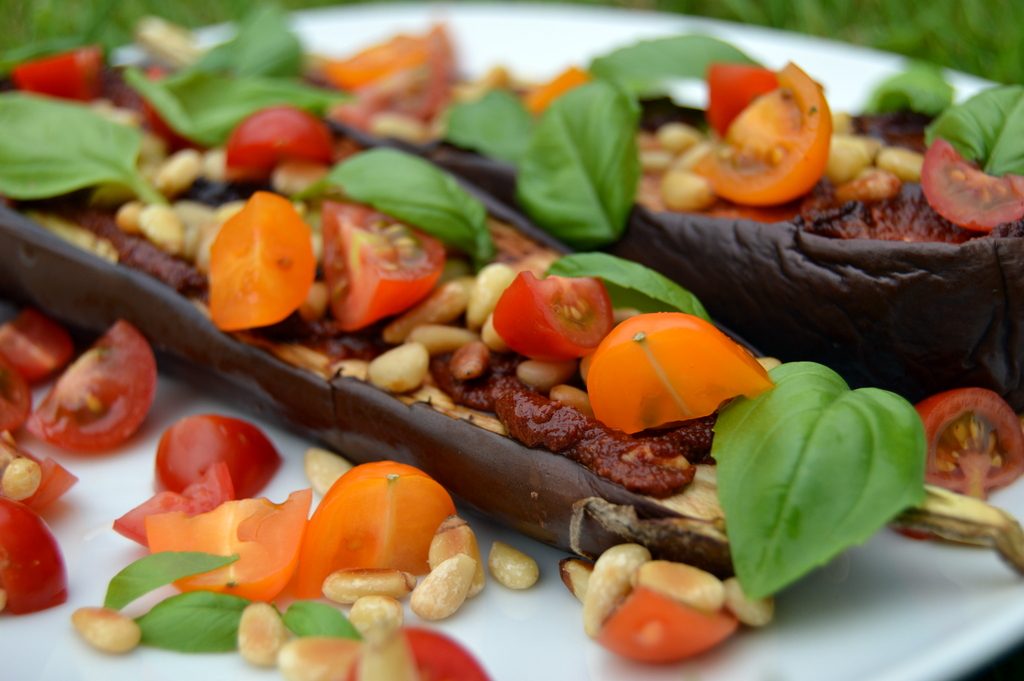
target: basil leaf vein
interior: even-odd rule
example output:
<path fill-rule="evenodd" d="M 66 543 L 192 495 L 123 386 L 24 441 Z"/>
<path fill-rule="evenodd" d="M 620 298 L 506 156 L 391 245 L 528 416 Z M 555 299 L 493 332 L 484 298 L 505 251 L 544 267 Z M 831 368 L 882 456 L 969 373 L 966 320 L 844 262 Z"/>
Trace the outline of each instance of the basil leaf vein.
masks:
<path fill-rule="evenodd" d="M 285 626 L 297 636 L 322 636 L 346 638 L 357 640 L 361 639 L 359 633 L 342 612 L 336 608 L 326 604 L 314 601 L 296 601 L 290 605 L 284 615 L 283 619 Z"/>
<path fill-rule="evenodd" d="M 225 652 L 237 649 L 237 634 L 242 612 L 249 603 L 246 599 L 231 595 L 204 591 L 193 591 L 171 597 L 154 606 L 150 611 L 136 620 L 142 631 L 141 643 L 154 647 L 181 652 Z"/>
<path fill-rule="evenodd" d="M 909 110 L 932 116 L 938 115 L 953 103 L 954 88 L 945 80 L 941 69 L 931 64 L 917 62 L 912 64 L 903 72 L 890 77 L 877 84 L 871 93 L 865 110 L 870 113 L 883 113 Z"/>
<path fill-rule="evenodd" d="M 456 104 L 448 110 L 446 139 L 456 146 L 479 152 L 485 156 L 517 164 L 525 153 L 534 125 L 533 119 L 518 97 L 511 93 L 500 90 L 492 90 L 476 101 Z"/>
<path fill-rule="evenodd" d="M 104 601 L 104 608 L 120 609 L 140 597 L 156 589 L 188 576 L 204 573 L 238 561 L 238 556 L 219 556 L 198 552 L 161 552 L 146 556 L 130 564 L 110 580 Z"/>
<path fill-rule="evenodd" d="M 928 145 L 937 137 L 950 142 L 965 159 L 979 163 L 987 174 L 998 176 L 1009 174 L 1024 175 L 1024 86 L 1013 85 L 994 87 L 981 92 L 962 103 L 948 108 L 929 127 L 926 133 Z"/>

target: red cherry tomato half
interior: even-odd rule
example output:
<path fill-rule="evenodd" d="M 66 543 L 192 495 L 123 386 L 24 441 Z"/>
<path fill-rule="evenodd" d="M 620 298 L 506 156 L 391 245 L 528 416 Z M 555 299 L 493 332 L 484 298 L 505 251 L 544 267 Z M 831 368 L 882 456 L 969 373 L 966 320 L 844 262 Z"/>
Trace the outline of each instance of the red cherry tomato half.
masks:
<path fill-rule="evenodd" d="M 989 175 L 964 159 L 950 143 L 938 137 L 931 145 L 925 155 L 921 175 L 921 186 L 928 203 L 938 214 L 957 225 L 976 231 L 987 232 L 1000 224 L 1011 222 L 1024 218 L 1024 175 L 1007 175 L 1000 177 Z"/>
<path fill-rule="evenodd" d="M 70 336 L 64 328 L 41 313 L 31 308 L 25 308 L 16 317 L 0 326 L 0 357 L 7 360 L 30 384 L 46 377 L 66 365 L 74 353 L 74 346 Z"/>
<path fill-rule="evenodd" d="M 519 353 L 535 359 L 554 361 L 573 359 L 590 353 L 611 330 L 613 323 L 612 307 L 605 285 L 597 278 L 583 278 L 550 276 L 540 281 L 532 272 L 525 271 L 518 274 L 499 300 L 494 311 L 493 322 L 495 329 L 509 347 Z"/>
<path fill-rule="evenodd" d="M 325 278 L 330 292 L 331 311 L 343 330 L 357 330 L 385 317 L 404 311 L 428 295 L 441 275 L 445 260 L 444 247 L 440 242 L 385 215 L 360 205 L 324 202 L 322 213 L 322 228 Z"/>
<path fill-rule="evenodd" d="M 421 681 L 490 681 L 490 677 L 476 659 L 463 646 L 453 639 L 437 631 L 420 628 L 407 627 L 402 630 L 416 663 Z M 346 681 L 356 681 L 358 677 L 358 663 L 351 667 Z"/>
<path fill-rule="evenodd" d="M 61 497 L 79 480 L 60 464 L 50 458 L 40 459 L 17 445 L 13 437 L 7 432 L 3 432 L 0 436 L 0 469 L 2 469 L 14 459 L 20 457 L 29 459 L 37 463 L 40 468 L 40 482 L 34 493 L 30 496 L 19 501 L 38 512 Z"/>
<path fill-rule="evenodd" d="M 927 444 L 926 481 L 953 491 L 984 499 L 990 491 L 1007 486 L 1024 473 L 1024 436 L 1019 419 L 1010 406 L 995 391 L 979 388 L 959 388 L 934 395 L 915 405 L 925 427 Z"/>
<path fill-rule="evenodd" d="M 28 419 L 31 406 L 31 394 L 27 383 L 20 373 L 10 364 L 6 360 L 0 359 L 0 431 L 11 431 L 17 429 Z"/>
<path fill-rule="evenodd" d="M 758 66 L 726 63 L 715 63 L 709 67 L 707 76 L 709 92 L 709 102 L 706 113 L 706 117 L 711 127 L 721 136 L 725 136 L 731 123 L 755 98 L 778 88 L 778 79 L 774 71 Z"/>
<path fill-rule="evenodd" d="M 62 98 L 86 101 L 99 97 L 101 90 L 101 71 L 103 67 L 103 52 L 99 46 L 88 46 L 63 53 L 26 62 L 13 69 L 11 77 L 16 87 L 20 90 Z"/>
<path fill-rule="evenodd" d="M 267 174 L 280 162 L 287 159 L 303 160 L 327 163 L 331 162 L 333 145 L 330 131 L 324 122 L 306 111 L 290 106 L 276 106 L 261 110 L 249 116 L 236 126 L 228 140 L 226 148 L 226 163 L 228 168 L 255 174 Z"/>
<path fill-rule="evenodd" d="M 147 547 L 145 520 L 147 516 L 177 511 L 182 512 L 189 516 L 212 511 L 226 501 L 230 501 L 236 498 L 229 468 L 224 462 L 216 462 L 210 466 L 198 480 L 188 486 L 180 493 L 168 491 L 160 492 L 114 521 L 113 529 L 124 536 L 142 545 Z"/>
<path fill-rule="evenodd" d="M 84 452 L 109 450 L 127 440 L 141 425 L 153 401 L 156 385 L 156 364 L 152 349 L 142 334 L 126 321 L 119 320 L 85 353 L 66 370 L 30 418 L 27 427 L 36 436 L 58 447 Z"/>
<path fill-rule="evenodd" d="M 16 614 L 30 613 L 62 604 L 67 599 L 67 587 L 64 563 L 58 544 L 49 529 L 36 513 L 23 504 L 0 497 L 0 582 L 0 586 L 6 593 L 7 602 L 4 611 Z"/>
<path fill-rule="evenodd" d="M 204 414 L 185 417 L 166 430 L 161 437 L 156 456 L 156 472 L 158 482 L 171 492 L 182 492 L 189 486 L 201 479 L 214 464 L 221 462 L 227 465 L 237 498 L 254 497 L 265 487 L 280 465 L 281 459 L 275 447 L 259 429 L 246 421 L 219 415 Z"/>

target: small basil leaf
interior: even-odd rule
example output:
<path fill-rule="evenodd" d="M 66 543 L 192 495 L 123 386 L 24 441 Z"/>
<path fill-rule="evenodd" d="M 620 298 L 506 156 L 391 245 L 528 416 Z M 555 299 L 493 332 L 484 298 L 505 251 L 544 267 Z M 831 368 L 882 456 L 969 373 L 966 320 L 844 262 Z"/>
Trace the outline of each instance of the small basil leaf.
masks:
<path fill-rule="evenodd" d="M 930 125 L 925 135 L 929 145 L 937 137 L 950 142 L 965 159 L 979 163 L 987 174 L 998 176 L 1009 174 L 1024 175 L 1024 86 L 1013 85 L 995 87 L 982 91 L 961 104 L 949 108 Z"/>
<path fill-rule="evenodd" d="M 849 547 L 863 542 L 899 512 L 923 499 L 925 444 L 924 429 L 914 407 L 896 394 L 872 388 L 851 391 L 840 376 L 824 366 L 807 362 L 781 365 L 770 373 L 777 387 L 753 399 L 738 399 L 722 410 L 716 423 L 712 454 L 718 463 L 719 498 L 724 509 L 734 566 L 746 594 L 757 599 L 775 592 Z"/>
<path fill-rule="evenodd" d="M 645 313 L 651 312 L 678 311 L 694 315 L 710 321 L 708 314 L 699 300 L 690 292 L 661 274 L 640 264 L 603 253 L 594 252 L 567 255 L 554 262 L 547 271 L 548 275 L 575 277 L 598 277 L 604 281 L 613 305 L 621 308 L 630 307 Z"/>
<path fill-rule="evenodd" d="M 361 638 L 358 632 L 345 616 L 336 608 L 326 604 L 313 601 L 297 601 L 290 605 L 283 618 L 285 626 L 297 636 L 322 636 L 346 638 L 357 640 Z"/>
<path fill-rule="evenodd" d="M 634 91 L 649 94 L 663 89 L 665 82 L 674 79 L 704 79 L 709 65 L 718 62 L 749 64 L 756 63 L 742 51 L 726 42 L 704 35 L 680 35 L 643 41 L 617 49 L 592 61 L 589 68 L 590 73 L 596 77 L 621 83 Z"/>
<path fill-rule="evenodd" d="M 325 184 L 340 186 L 348 198 L 368 205 L 408 223 L 472 256 L 479 265 L 493 258 L 494 246 L 487 226 L 485 206 L 467 192 L 449 175 L 426 161 L 398 150 L 381 148 L 360 153 L 336 165 L 325 179 Z"/>
<path fill-rule="evenodd" d="M 136 69 L 126 69 L 125 75 L 126 82 L 137 91 L 158 111 L 162 119 L 176 131 L 194 142 L 207 146 L 214 146 L 224 143 L 235 126 L 248 116 L 267 107 L 277 105 L 290 105 L 321 115 L 330 105 L 346 100 L 346 94 L 309 86 L 293 80 L 264 77 L 237 78 L 199 71 L 189 71 L 157 81 L 152 81 Z"/>
<path fill-rule="evenodd" d="M 909 110 L 932 116 L 936 116 L 953 103 L 954 88 L 945 80 L 941 69 L 933 65 L 925 63 L 913 63 L 903 72 L 887 78 L 874 87 L 865 110 L 870 113 L 883 113 Z"/>
<path fill-rule="evenodd" d="M 120 571 L 109 583 L 103 606 L 113 609 L 120 609 L 140 597 L 156 589 L 188 576 L 205 573 L 237 561 L 238 556 L 219 556 L 198 552 L 161 552 L 146 556 L 132 563 Z"/>
<path fill-rule="evenodd" d="M 261 5 L 257 4 L 239 24 L 236 35 L 232 39 L 213 48 L 203 55 L 191 68 L 204 71 L 225 72 L 240 76 L 262 76 L 295 77 L 301 74 L 303 56 L 301 43 L 289 27 L 287 14 L 277 4 Z"/>
<path fill-rule="evenodd" d="M 235 596 L 205 591 L 195 591 L 180 594 L 162 601 L 136 620 L 142 631 L 142 643 L 153 647 L 182 652 L 226 652 L 237 649 L 237 634 L 242 612 L 249 603 L 246 599 Z"/>
<path fill-rule="evenodd" d="M 638 110 L 631 98 L 612 85 L 598 81 L 579 87 L 556 99 L 542 116 L 519 167 L 517 194 L 519 202 L 534 221 L 549 232 L 572 246 L 583 249 L 598 247 L 614 242 L 621 236 L 636 193 L 640 170 L 636 138 Z"/>
<path fill-rule="evenodd" d="M 145 201 L 163 203 L 164 199 L 143 177 L 136 166 L 141 143 L 141 134 L 137 129 L 109 121 L 83 105 L 64 102 L 51 98 L 15 93 L 0 94 L 0 186 L 0 194 L 16 199 L 30 200 L 55 197 L 83 188 L 106 184 L 124 185 Z"/>
<path fill-rule="evenodd" d="M 479 100 L 454 105 L 448 112 L 446 139 L 454 145 L 481 153 L 485 156 L 517 164 L 525 152 L 534 124 L 533 119 L 518 97 L 506 91 L 492 90 Z"/>

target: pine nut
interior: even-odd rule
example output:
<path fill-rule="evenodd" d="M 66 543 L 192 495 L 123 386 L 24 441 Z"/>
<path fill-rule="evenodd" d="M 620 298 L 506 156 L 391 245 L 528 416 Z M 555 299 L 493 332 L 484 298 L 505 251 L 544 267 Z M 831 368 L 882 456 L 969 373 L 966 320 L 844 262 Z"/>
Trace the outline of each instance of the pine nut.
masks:
<path fill-rule="evenodd" d="M 877 154 L 876 165 L 879 169 L 891 172 L 903 182 L 920 182 L 921 172 L 923 164 L 923 155 L 913 150 L 897 147 L 885 147 Z"/>
<path fill-rule="evenodd" d="M 623 307 L 621 308 L 613 308 L 613 323 L 616 325 L 642 313 L 639 309 L 630 307 Z"/>
<path fill-rule="evenodd" d="M 243 610 L 238 627 L 238 649 L 243 659 L 256 666 L 269 667 L 275 666 L 280 649 L 288 639 L 288 632 L 277 609 L 268 603 L 255 602 L 250 604 Z"/>
<path fill-rule="evenodd" d="M 432 570 L 440 566 L 443 562 L 452 557 L 459 554 L 467 555 L 477 563 L 467 597 L 470 598 L 476 595 L 483 589 L 485 582 L 483 566 L 477 540 L 474 532 L 465 520 L 456 515 L 451 515 L 442 522 L 431 541 L 428 554 L 428 564 Z"/>
<path fill-rule="evenodd" d="M 413 612 L 423 619 L 433 621 L 447 618 L 456 612 L 466 599 L 476 573 L 477 561 L 461 552 L 442 562 L 427 575 L 414 589 L 410 601 L 410 606 Z"/>
<path fill-rule="evenodd" d="M 740 622 L 749 626 L 758 627 L 765 626 L 772 621 L 774 613 L 774 601 L 771 597 L 754 600 L 749 599 L 743 591 L 737 579 L 734 577 L 724 580 L 725 608 L 734 614 Z"/>
<path fill-rule="evenodd" d="M 780 360 L 774 357 L 767 356 L 763 357 L 757 357 L 756 360 L 765 371 L 770 371 L 783 363 Z"/>
<path fill-rule="evenodd" d="M 310 322 L 321 319 L 325 316 L 330 295 L 327 285 L 321 281 L 316 281 L 310 288 L 305 299 L 298 309 L 298 313 L 303 320 Z"/>
<path fill-rule="evenodd" d="M 170 206 L 153 204 L 143 208 L 139 216 L 139 229 L 145 237 L 160 249 L 172 255 L 180 255 L 184 248 L 184 226 L 180 218 Z"/>
<path fill-rule="evenodd" d="M 203 51 L 198 45 L 195 37 L 190 30 L 155 16 L 145 16 L 135 24 L 135 38 L 145 51 L 173 67 L 182 68 L 190 65 L 200 58 Z"/>
<path fill-rule="evenodd" d="M 382 354 L 370 362 L 368 369 L 368 378 L 372 384 L 394 393 L 402 393 L 416 389 L 422 384 L 427 374 L 429 363 L 429 355 L 425 347 L 419 343 L 405 343 Z"/>
<path fill-rule="evenodd" d="M 446 324 L 461 316 L 466 310 L 473 278 L 464 277 L 449 282 L 438 287 L 423 301 L 390 323 L 383 329 L 382 336 L 385 342 L 392 344 L 404 342 L 413 329 L 423 324 Z"/>
<path fill-rule="evenodd" d="M 336 637 L 300 637 L 287 642 L 280 650 L 277 661 L 278 667 L 286 681 L 346 681 L 352 667 L 356 662 L 363 647 L 358 641 Z"/>
<path fill-rule="evenodd" d="M 853 134 L 854 130 L 853 125 L 853 118 L 848 112 L 832 112 L 832 126 L 833 134 Z"/>
<path fill-rule="evenodd" d="M 640 151 L 640 162 L 642 171 L 646 173 L 656 173 L 665 171 L 672 165 L 674 158 L 672 153 L 663 149 L 649 149 Z"/>
<path fill-rule="evenodd" d="M 223 182 L 227 181 L 226 151 L 225 147 L 217 147 L 206 151 L 203 155 L 202 162 L 201 176 L 206 179 L 212 182 Z"/>
<path fill-rule="evenodd" d="M 352 469 L 353 465 L 343 457 L 325 449 L 315 447 L 311 447 L 306 450 L 304 460 L 304 468 L 307 478 L 318 495 L 323 496 L 343 474 Z"/>
<path fill-rule="evenodd" d="M 140 165 L 156 165 L 163 161 L 168 155 L 168 147 L 166 141 L 162 138 L 149 132 L 144 132 L 142 138 L 140 146 L 139 161 Z"/>
<path fill-rule="evenodd" d="M 124 126 L 136 128 L 141 125 L 141 117 L 139 113 L 131 109 L 117 107 L 109 99 L 97 99 L 89 103 L 89 106 L 93 111 L 107 120 Z"/>
<path fill-rule="evenodd" d="M 677 158 L 672 167 L 673 170 L 692 170 L 703 158 L 714 150 L 714 145 L 709 141 L 705 140 L 694 145 Z"/>
<path fill-rule="evenodd" d="M 555 385 L 548 394 L 551 399 L 575 408 L 586 415 L 593 417 L 593 410 L 591 406 L 588 394 L 584 391 L 572 386 L 564 384 Z"/>
<path fill-rule="evenodd" d="M 379 137 L 390 138 L 416 143 L 421 143 L 429 140 L 429 129 L 420 121 L 410 116 L 385 111 L 377 114 L 371 120 L 369 128 L 371 134 Z"/>
<path fill-rule="evenodd" d="M 86 642 L 96 649 L 106 653 L 117 654 L 126 653 L 137 647 L 141 639 L 141 631 L 137 623 L 129 617 L 115 610 L 95 607 L 85 607 L 77 609 L 71 616 L 73 626 Z"/>
<path fill-rule="evenodd" d="M 692 171 L 675 168 L 664 175 L 661 181 L 660 190 L 661 198 L 667 208 L 672 211 L 693 212 L 704 210 L 713 204 L 716 198 L 710 184 L 706 178 Z"/>
<path fill-rule="evenodd" d="M 592 362 L 593 353 L 589 354 L 580 359 L 580 375 L 585 385 L 587 380 L 587 376 L 589 371 L 590 366 Z"/>
<path fill-rule="evenodd" d="M 460 102 L 470 102 L 481 98 L 493 89 L 506 89 L 511 85 L 511 77 L 505 67 L 497 66 L 490 68 L 480 79 L 466 83 L 457 83 L 453 88 L 452 94 L 455 101 Z"/>
<path fill-rule="evenodd" d="M 465 328 L 436 324 L 423 324 L 414 328 L 407 337 L 407 342 L 417 342 L 422 344 L 431 356 L 455 351 L 468 344 L 479 340 L 477 334 Z"/>
<path fill-rule="evenodd" d="M 411 650 L 404 636 L 398 630 L 384 631 L 371 630 L 370 634 L 365 640 L 358 664 L 357 681 L 420 681 L 420 676 Z"/>
<path fill-rule="evenodd" d="M 141 231 L 139 223 L 140 215 L 145 205 L 139 201 L 129 201 L 121 206 L 117 211 L 115 218 L 115 222 L 118 228 L 123 232 L 127 234 L 139 234 Z"/>
<path fill-rule="evenodd" d="M 634 585 L 648 588 L 678 602 L 708 613 L 718 612 L 723 606 L 725 601 L 725 591 L 721 580 L 711 574 L 699 569 L 685 564 L 660 560 L 653 560 L 642 564 L 634 574 Z"/>
<path fill-rule="evenodd" d="M 693 147 L 704 139 L 703 134 L 697 129 L 687 124 L 679 122 L 670 122 L 659 127 L 655 134 L 658 144 L 663 148 L 674 154 L 679 154 Z"/>
<path fill-rule="evenodd" d="M 591 562 L 576 558 L 564 558 L 559 563 L 559 571 L 562 582 L 573 596 L 582 603 L 585 597 L 589 580 L 594 568 Z"/>
<path fill-rule="evenodd" d="M 477 275 L 470 292 L 466 313 L 467 327 L 474 330 L 480 329 L 488 317 L 493 311 L 498 301 L 504 292 L 516 277 L 518 273 L 508 265 L 501 263 L 492 263 L 482 268 Z"/>
<path fill-rule="evenodd" d="M 197 236 L 197 244 L 193 262 L 197 269 L 205 274 L 209 273 L 209 265 L 212 246 L 218 235 L 223 223 L 219 221 L 215 221 L 200 228 L 199 234 Z"/>
<path fill-rule="evenodd" d="M 866 138 L 847 135 L 832 135 L 826 171 L 826 176 L 833 184 L 838 185 L 849 181 L 853 179 L 866 168 L 871 165 L 876 149 L 872 149 Z"/>
<path fill-rule="evenodd" d="M 539 568 L 537 563 L 533 558 L 513 547 L 500 541 L 494 541 L 488 556 L 488 567 L 491 574 L 499 583 L 508 588 L 516 590 L 523 590 L 532 587 L 539 578 Z"/>
<path fill-rule="evenodd" d="M 482 341 L 475 341 L 459 348 L 453 355 L 449 363 L 449 369 L 455 378 L 461 380 L 470 380 L 482 376 L 489 367 L 490 359 L 490 350 Z"/>
<path fill-rule="evenodd" d="M 172 208 L 183 224 L 184 230 L 183 246 L 181 256 L 190 261 L 195 261 L 204 234 L 215 222 L 215 210 L 209 206 L 195 201 L 178 201 L 173 204 Z"/>
<path fill-rule="evenodd" d="M 381 568 L 350 568 L 335 571 L 326 577 L 323 584 L 323 593 L 325 597 L 337 603 L 350 604 L 365 596 L 376 595 L 389 596 L 393 598 L 401 598 L 409 594 L 416 585 L 416 578 L 411 574 L 397 569 Z"/>
<path fill-rule="evenodd" d="M 321 163 L 298 160 L 280 162 L 274 169 L 271 176 L 271 186 L 276 192 L 289 196 L 300 194 L 322 179 L 328 172 L 328 167 Z"/>
<path fill-rule="evenodd" d="M 16 457 L 4 468 L 0 488 L 7 498 L 16 501 L 21 501 L 30 497 L 37 491 L 41 482 L 41 469 L 38 463 L 25 457 Z"/>
<path fill-rule="evenodd" d="M 154 177 L 154 183 L 158 191 L 168 197 L 173 197 L 187 190 L 199 177 L 203 169 L 203 162 L 202 155 L 196 149 L 183 149 L 173 154 L 160 164 Z"/>
<path fill-rule="evenodd" d="M 497 332 L 493 324 L 493 314 L 487 316 L 487 318 L 481 330 L 481 339 L 488 348 L 493 352 L 504 353 L 509 351 L 508 346 Z"/>
<path fill-rule="evenodd" d="M 552 387 L 570 380 L 576 373 L 579 363 L 575 360 L 555 362 L 536 360 L 525 360 L 518 365 L 516 371 L 517 378 L 526 385 L 540 392 L 548 392 Z"/>
<path fill-rule="evenodd" d="M 215 218 L 218 223 L 223 224 L 236 215 L 245 207 L 246 202 L 242 200 L 238 200 L 223 204 L 216 209 Z"/>
<path fill-rule="evenodd" d="M 608 549 L 597 560 L 587 586 L 583 602 L 583 620 L 585 633 L 592 638 L 597 636 L 601 626 L 623 598 L 631 591 L 633 574 L 645 563 L 651 559 L 650 552 L 643 546 L 636 544 L 621 544 Z"/>
<path fill-rule="evenodd" d="M 404 609 L 399 601 L 389 596 L 379 595 L 369 595 L 357 599 L 353 605 L 349 614 L 349 620 L 358 631 L 364 636 L 373 629 L 387 631 L 400 628 L 404 618 Z"/>
<path fill-rule="evenodd" d="M 835 194 L 838 201 L 842 203 L 849 201 L 859 201 L 868 202 L 879 201 L 895 197 L 900 191 L 901 183 L 898 177 L 887 171 L 876 168 L 866 168 L 857 178 L 836 187 Z"/>

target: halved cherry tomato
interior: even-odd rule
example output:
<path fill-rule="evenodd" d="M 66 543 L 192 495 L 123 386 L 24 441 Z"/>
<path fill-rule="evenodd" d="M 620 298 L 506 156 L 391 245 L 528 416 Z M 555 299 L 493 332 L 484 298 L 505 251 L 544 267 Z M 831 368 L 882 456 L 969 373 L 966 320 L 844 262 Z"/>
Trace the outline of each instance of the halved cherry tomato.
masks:
<path fill-rule="evenodd" d="M 36 436 L 58 447 L 84 452 L 110 450 L 128 439 L 142 424 L 154 399 L 156 384 L 156 363 L 152 349 L 142 334 L 126 321 L 119 320 L 64 372 L 29 419 L 27 427 Z"/>
<path fill-rule="evenodd" d="M 360 205 L 325 202 L 322 209 L 322 224 L 324 272 L 330 295 L 331 311 L 343 330 L 360 329 L 384 317 L 404 311 L 430 293 L 442 272 L 445 260 L 444 247 L 440 242 L 385 215 Z"/>
<path fill-rule="evenodd" d="M 738 628 L 738 620 L 726 611 L 708 613 L 683 604 L 644 587 L 636 587 L 603 624 L 596 638 L 601 645 L 619 655 L 637 661 L 655 663 L 670 663 L 683 660 L 708 650 L 728 638 Z"/>
<path fill-rule="evenodd" d="M 312 498 L 312 490 L 306 489 L 292 493 L 283 504 L 274 504 L 265 499 L 246 499 L 225 502 L 212 511 L 191 517 L 181 513 L 169 513 L 150 516 L 146 519 L 146 531 L 150 550 L 155 553 L 165 551 L 196 551 L 226 556 L 238 554 L 238 560 L 222 568 L 177 581 L 175 585 L 183 591 L 205 590 L 231 594 L 252 600 L 269 601 L 279 594 L 292 577 L 298 560 Z"/>
<path fill-rule="evenodd" d="M 732 121 L 757 97 L 779 88 L 778 77 L 774 71 L 755 65 L 724 63 L 715 63 L 710 65 L 707 76 L 709 101 L 706 113 L 707 122 L 721 136 L 725 136 Z"/>
<path fill-rule="evenodd" d="M 63 53 L 30 61 L 15 67 L 11 73 L 11 77 L 17 89 L 62 98 L 86 101 L 99 97 L 101 92 L 101 72 L 103 65 L 103 52 L 99 46 L 87 46 Z"/>
<path fill-rule="evenodd" d="M 40 482 L 34 493 L 30 496 L 20 501 L 34 510 L 38 512 L 61 497 L 79 480 L 60 464 L 48 457 L 40 459 L 17 445 L 12 435 L 6 431 L 0 434 L 0 471 L 16 458 L 23 457 L 36 462 L 40 468 Z"/>
<path fill-rule="evenodd" d="M 548 108 L 552 102 L 571 90 L 590 82 L 591 78 L 589 73 L 573 65 L 550 81 L 532 89 L 524 96 L 524 105 L 533 115 L 538 115 Z"/>
<path fill-rule="evenodd" d="M 66 365 L 73 355 L 74 347 L 70 336 L 64 328 L 41 313 L 31 308 L 25 308 L 13 319 L 0 326 L 0 356 L 5 359 L 30 383 L 41 380 Z"/>
<path fill-rule="evenodd" d="M 793 64 L 788 64 L 778 75 L 779 88 L 754 100 L 729 126 L 725 139 L 725 146 L 705 156 L 696 169 L 707 178 L 716 194 L 736 203 L 756 206 L 781 204 L 806 194 L 821 178 L 827 165 L 832 128 L 832 120 L 828 105 L 819 85 Z"/>
<path fill-rule="evenodd" d="M 180 512 L 190 516 L 212 511 L 225 502 L 236 499 L 230 470 L 225 462 L 216 462 L 207 468 L 200 478 L 186 487 L 182 492 L 161 491 L 113 522 L 113 529 L 122 535 L 142 545 L 147 547 L 145 519 L 149 516 L 172 512 Z"/>
<path fill-rule="evenodd" d="M 319 597 L 324 578 L 333 571 L 343 568 L 395 568 L 415 574 L 428 572 L 427 555 L 432 537 L 443 520 L 455 512 L 454 504 L 444 488 L 418 468 L 391 461 L 381 461 L 355 467 L 340 478 L 326 494 L 311 519 L 295 580 L 295 596 L 302 598 Z"/>
<path fill-rule="evenodd" d="M 210 310 L 213 321 L 220 330 L 232 331 L 264 326 L 281 321 L 297 309 L 306 298 L 315 278 L 316 260 L 313 252 L 311 231 L 288 200 L 276 194 L 261 191 L 253 194 L 242 210 L 223 225 L 211 248 L 209 280 L 210 288 Z"/>
<path fill-rule="evenodd" d="M 555 361 L 577 358 L 592 352 L 611 329 L 613 322 L 612 306 L 605 286 L 599 279 L 549 276 L 539 281 L 532 272 L 525 271 L 519 273 L 498 301 L 493 314 L 493 327 L 509 347 L 519 353 L 535 359 Z"/>
<path fill-rule="evenodd" d="M 597 418 L 608 426 L 630 433 L 711 414 L 725 401 L 739 395 L 753 397 L 771 388 L 773 384 L 764 369 L 749 353 L 710 323 L 691 315 L 680 313 L 650 313 L 633 317 L 618 325 L 602 342 L 592 356 L 586 379 L 592 407 Z"/>
<path fill-rule="evenodd" d="M 255 497 L 271 479 L 281 463 L 281 458 L 274 446 L 257 427 L 243 420 L 213 414 L 187 416 L 169 427 L 161 436 L 156 455 L 156 473 L 158 482 L 171 492 L 180 492 L 203 477 L 212 465 L 222 461 L 227 465 L 237 498 Z"/>
<path fill-rule="evenodd" d="M 964 159 L 950 143 L 943 139 L 936 138 L 926 152 L 921 173 L 921 188 L 929 204 L 938 214 L 957 225 L 974 231 L 987 232 L 1000 224 L 1017 221 L 1024 217 L 1024 176 L 1010 174 L 1000 177 L 989 175 Z"/>
<path fill-rule="evenodd" d="M 268 175 L 279 162 L 286 160 L 302 160 L 326 163 L 331 162 L 333 145 L 331 134 L 327 126 L 322 120 L 303 110 L 292 106 L 275 106 L 258 111 L 245 119 L 232 131 L 226 146 L 226 165 L 230 169 L 243 171 L 248 174 Z"/>
<path fill-rule="evenodd" d="M 924 425 L 928 444 L 925 477 L 928 483 L 985 500 L 990 491 L 1007 486 L 1024 474 L 1024 436 L 1019 419 L 1010 406 L 995 391 L 979 388 L 958 388 L 931 396 L 915 405 Z"/>
<path fill-rule="evenodd" d="M 6 593 L 5 613 L 21 614 L 46 609 L 63 603 L 67 597 L 66 573 L 62 556 L 56 540 L 46 525 L 35 512 L 23 504 L 0 497 L 0 586 Z"/>
<path fill-rule="evenodd" d="M 4 359 L 0 358 L 0 430 L 14 430 L 21 426 L 29 417 L 29 413 L 31 409 L 31 395 L 29 387 L 26 381 L 18 371 Z"/>
<path fill-rule="evenodd" d="M 404 627 L 401 631 L 405 638 L 416 664 L 420 681 L 490 681 L 490 677 L 471 653 L 455 640 L 437 631 L 412 627 Z M 350 669 L 345 681 L 357 681 L 359 669 L 358 660 Z"/>

